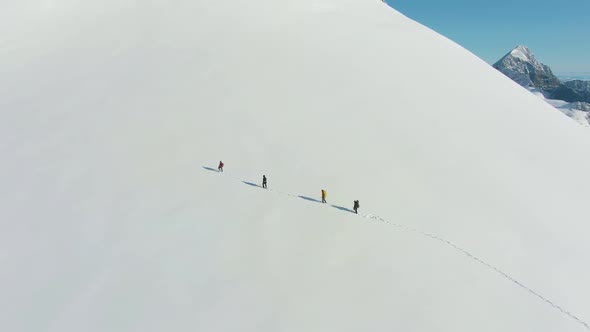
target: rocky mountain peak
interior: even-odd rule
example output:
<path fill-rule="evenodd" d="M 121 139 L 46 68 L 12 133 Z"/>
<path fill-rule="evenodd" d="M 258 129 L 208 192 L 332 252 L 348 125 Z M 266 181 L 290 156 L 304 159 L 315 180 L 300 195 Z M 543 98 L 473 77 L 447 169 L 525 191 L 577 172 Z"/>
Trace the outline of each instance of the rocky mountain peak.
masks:
<path fill-rule="evenodd" d="M 561 84 L 560 80 L 556 77 L 548 66 L 538 61 L 532 51 L 527 47 L 523 45 L 519 45 L 509 52 L 492 66 L 499 70 L 519 84 L 526 87 L 538 87 L 546 93 L 550 94 L 558 88 Z"/>

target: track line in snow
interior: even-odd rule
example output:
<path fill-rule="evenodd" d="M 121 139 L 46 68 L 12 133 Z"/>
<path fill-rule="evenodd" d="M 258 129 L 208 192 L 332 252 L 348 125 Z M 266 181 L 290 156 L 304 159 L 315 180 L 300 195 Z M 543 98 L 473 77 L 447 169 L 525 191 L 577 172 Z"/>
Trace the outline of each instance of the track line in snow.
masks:
<path fill-rule="evenodd" d="M 452 242 L 436 235 L 405 225 L 392 222 L 374 214 L 364 214 L 360 213 L 357 215 L 363 218 L 372 220 L 390 225 L 407 232 L 415 233 L 439 242 L 459 252 L 480 264 L 504 278 L 520 288 L 528 292 L 537 298 L 541 300 L 568 317 L 580 324 L 586 329 L 590 331 L 590 325 L 586 322 L 570 312 L 524 284 L 507 273 L 473 254 L 467 250 Z M 302 199 L 309 202 L 313 202 L 322 204 L 320 200 L 305 196 L 292 194 L 271 189 L 264 189 L 270 192 L 285 196 Z M 251 182 L 245 181 L 233 176 L 223 175 L 243 183 L 252 187 L 263 189 L 260 185 Z M 335 205 L 328 205 L 339 210 L 355 214 L 354 211 L 344 207 Z M 210 167 L 202 166 L 206 170 L 219 173 L 219 171 Z"/>
<path fill-rule="evenodd" d="M 375 220 L 386 223 L 401 229 L 421 235 L 440 242 L 451 247 L 455 250 L 460 252 L 475 261 L 496 273 L 521 288 L 543 301 L 583 326 L 588 330 L 590 330 L 590 326 L 584 321 L 576 316 L 532 289 L 500 269 L 474 255 L 461 247 L 450 241 L 435 235 L 402 225 L 393 223 L 375 215 L 362 215 L 362 217 Z"/>

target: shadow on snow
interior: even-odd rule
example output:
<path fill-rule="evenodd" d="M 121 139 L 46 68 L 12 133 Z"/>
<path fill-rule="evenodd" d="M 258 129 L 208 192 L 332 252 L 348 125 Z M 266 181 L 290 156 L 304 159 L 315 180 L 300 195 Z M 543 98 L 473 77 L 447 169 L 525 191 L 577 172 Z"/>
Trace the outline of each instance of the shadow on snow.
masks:
<path fill-rule="evenodd" d="M 316 199 L 304 196 L 300 196 L 302 195 L 298 196 L 300 198 L 305 200 L 314 202 L 319 203 L 321 203 L 321 201 Z"/>
<path fill-rule="evenodd" d="M 203 169 L 214 172 L 219 172 L 218 170 L 210 167 L 202 166 Z"/>
<path fill-rule="evenodd" d="M 354 213 L 354 210 L 350 209 L 340 206 L 334 205 L 330 205 L 334 208 L 344 211 Z"/>
<path fill-rule="evenodd" d="M 254 183 L 245 181 L 242 181 L 243 183 L 248 185 L 251 186 L 256 187 L 260 187 L 260 186 Z"/>

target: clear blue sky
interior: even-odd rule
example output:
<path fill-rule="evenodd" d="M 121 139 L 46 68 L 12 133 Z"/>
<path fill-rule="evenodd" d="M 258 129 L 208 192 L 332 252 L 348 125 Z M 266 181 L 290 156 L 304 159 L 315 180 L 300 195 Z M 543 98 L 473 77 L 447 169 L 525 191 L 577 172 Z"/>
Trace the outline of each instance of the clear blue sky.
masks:
<path fill-rule="evenodd" d="M 590 0 L 426 0 L 386 0 L 391 6 L 405 15 L 429 27 L 453 40 L 488 62 L 493 63 L 517 45 L 527 45 L 540 61 L 550 66 L 557 75 L 590 75 Z"/>

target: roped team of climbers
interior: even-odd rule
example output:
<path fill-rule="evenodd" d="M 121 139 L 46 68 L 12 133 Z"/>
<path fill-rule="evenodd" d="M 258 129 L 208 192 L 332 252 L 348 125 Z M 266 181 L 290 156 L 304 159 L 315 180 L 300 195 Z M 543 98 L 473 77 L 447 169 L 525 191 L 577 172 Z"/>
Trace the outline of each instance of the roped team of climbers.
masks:
<path fill-rule="evenodd" d="M 321 202 L 323 203 L 327 203 L 327 192 L 324 188 L 321 191 Z M 358 210 L 360 206 L 359 201 L 355 200 L 353 205 L 353 209 L 356 214 L 358 214 Z M 262 180 L 262 188 L 267 189 L 267 179 L 266 175 L 263 175 Z M 223 173 L 224 162 L 220 161 L 218 166 L 218 170 L 219 172 Z"/>

